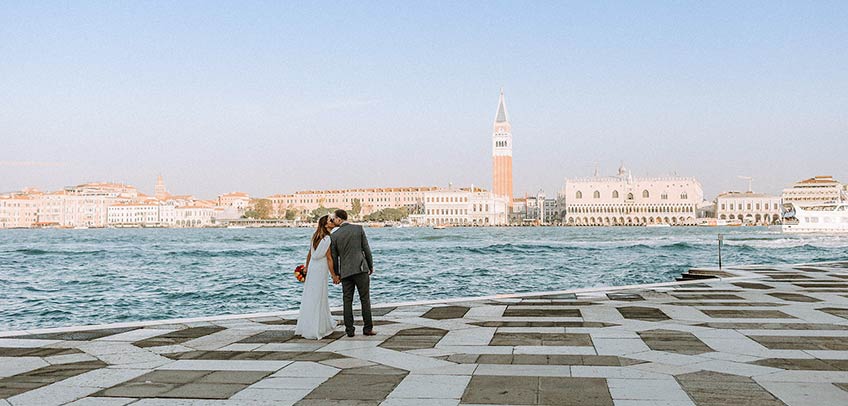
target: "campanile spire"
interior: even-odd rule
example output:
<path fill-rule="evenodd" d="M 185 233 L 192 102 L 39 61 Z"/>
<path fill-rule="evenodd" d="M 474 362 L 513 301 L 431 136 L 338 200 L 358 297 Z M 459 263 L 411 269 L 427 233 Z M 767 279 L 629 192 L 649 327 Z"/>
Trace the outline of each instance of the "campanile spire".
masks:
<path fill-rule="evenodd" d="M 493 193 L 498 196 L 508 197 L 511 207 L 513 196 L 512 161 L 512 139 L 511 128 L 505 102 L 504 91 L 501 89 L 493 127 Z"/>

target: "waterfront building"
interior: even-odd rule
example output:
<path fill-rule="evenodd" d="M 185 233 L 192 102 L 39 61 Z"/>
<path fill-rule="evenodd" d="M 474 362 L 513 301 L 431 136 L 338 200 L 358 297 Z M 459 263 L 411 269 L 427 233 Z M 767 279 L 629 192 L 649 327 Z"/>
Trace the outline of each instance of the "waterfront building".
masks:
<path fill-rule="evenodd" d="M 512 146 L 512 140 L 511 127 L 506 109 L 503 89 L 501 89 L 498 106 L 493 125 L 492 147 L 493 149 L 493 192 L 495 196 L 506 197 L 511 207 L 513 200 Z"/>
<path fill-rule="evenodd" d="M 147 227 L 160 225 L 160 205 L 147 203 L 123 203 L 108 206 L 107 211 L 107 223 L 112 226 L 125 226 L 130 225 L 147 226 Z"/>
<path fill-rule="evenodd" d="M 215 209 L 212 207 L 197 205 L 190 206 L 186 206 L 178 207 L 174 208 L 175 220 L 174 226 L 184 228 L 191 227 L 202 227 L 211 225 Z"/>
<path fill-rule="evenodd" d="M 435 187 L 398 187 L 396 188 L 371 188 L 328 190 L 315 190 L 299 191 L 292 194 L 277 194 L 267 197 L 271 201 L 275 213 L 282 218 L 286 210 L 294 210 L 300 213 L 307 213 L 320 208 L 339 208 L 350 211 L 354 211 L 354 203 L 358 203 L 359 215 L 367 215 L 377 211 L 389 208 L 406 208 L 408 212 L 413 214 L 422 212 L 424 204 L 424 193 L 439 189 Z"/>
<path fill-rule="evenodd" d="M 0 228 L 31 228 L 37 220 L 37 201 L 28 195 L 0 195 Z"/>
<path fill-rule="evenodd" d="M 250 205 L 250 197 L 247 193 L 241 192 L 231 192 L 219 196 L 217 202 L 217 206 L 222 207 L 233 207 L 240 214 L 244 213 Z"/>
<path fill-rule="evenodd" d="M 525 197 L 525 211 L 523 219 L 524 223 L 548 224 L 552 224 L 559 221 L 559 215 L 557 199 L 547 198 L 545 192 L 540 190 L 536 196 Z"/>
<path fill-rule="evenodd" d="M 846 192 L 845 186 L 831 176 L 815 176 L 815 177 L 807 179 L 794 183 L 791 187 L 784 189 L 781 196 L 783 203 L 793 203 L 798 204 L 821 203 L 839 201 L 844 199 Z"/>
<path fill-rule="evenodd" d="M 561 214 L 565 224 L 572 225 L 592 226 L 665 224 L 674 225 L 695 225 L 698 206 L 703 202 L 703 191 L 701 185 L 695 178 L 677 176 L 634 178 L 631 172 L 622 166 L 615 176 L 594 176 L 586 178 L 566 179 L 563 190 Z"/>
<path fill-rule="evenodd" d="M 757 193 L 751 191 L 743 192 L 738 192 L 732 191 L 720 194 L 716 199 L 716 218 L 720 220 L 738 220 L 746 224 L 767 225 L 776 223 L 780 220 L 781 212 L 781 198 L 777 196 L 773 196 Z"/>
<path fill-rule="evenodd" d="M 522 223 L 526 217 L 527 211 L 527 197 L 521 197 L 517 198 L 514 198 L 512 205 L 509 211 L 509 224 L 515 224 Z"/>
<path fill-rule="evenodd" d="M 424 222 L 428 225 L 494 226 L 508 224 L 509 216 L 509 199 L 505 196 L 498 196 L 491 192 L 474 189 L 450 189 L 432 191 L 424 193 Z"/>

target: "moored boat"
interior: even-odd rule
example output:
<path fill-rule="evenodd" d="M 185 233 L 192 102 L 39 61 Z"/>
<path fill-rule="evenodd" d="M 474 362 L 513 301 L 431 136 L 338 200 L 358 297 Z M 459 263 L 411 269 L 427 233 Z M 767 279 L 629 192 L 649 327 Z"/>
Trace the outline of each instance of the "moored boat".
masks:
<path fill-rule="evenodd" d="M 784 204 L 783 223 L 781 228 L 784 233 L 848 233 L 848 202 L 843 201 L 839 202 L 835 202 L 804 204 L 800 204 L 790 203 Z"/>

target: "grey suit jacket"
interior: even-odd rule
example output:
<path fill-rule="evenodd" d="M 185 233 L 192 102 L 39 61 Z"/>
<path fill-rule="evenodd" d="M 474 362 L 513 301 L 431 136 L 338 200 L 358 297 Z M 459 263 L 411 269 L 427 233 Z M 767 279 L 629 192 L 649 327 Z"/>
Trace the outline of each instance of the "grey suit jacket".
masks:
<path fill-rule="evenodd" d="M 362 226 L 348 223 L 343 223 L 340 227 L 331 234 L 331 251 L 334 263 L 334 271 L 343 279 L 361 273 L 367 273 L 373 269 L 373 263 L 372 254 L 365 234 Z"/>

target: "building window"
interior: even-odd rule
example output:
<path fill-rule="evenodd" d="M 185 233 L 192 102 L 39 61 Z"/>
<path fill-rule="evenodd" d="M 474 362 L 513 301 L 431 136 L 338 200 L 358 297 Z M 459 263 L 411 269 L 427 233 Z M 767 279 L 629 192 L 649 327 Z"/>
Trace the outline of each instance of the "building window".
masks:
<path fill-rule="evenodd" d="M 661 195 L 661 199 L 663 200 L 667 200 L 668 198 L 667 192 L 666 194 L 664 191 Z"/>
<path fill-rule="evenodd" d="M 582 193 L 581 191 L 577 191 L 576 194 L 576 199 L 582 199 Z"/>
<path fill-rule="evenodd" d="M 687 193 L 685 192 L 683 192 L 680 196 L 682 200 L 686 200 L 688 197 Z"/>
<path fill-rule="evenodd" d="M 628 193 L 627 198 L 629 200 L 633 200 L 634 198 L 633 194 L 632 193 Z"/>
<path fill-rule="evenodd" d="M 593 196 L 595 199 L 599 199 L 600 197 L 600 192 L 598 191 L 594 191 Z"/>
<path fill-rule="evenodd" d="M 612 194 L 612 198 L 619 198 L 619 193 L 616 189 Z"/>
<path fill-rule="evenodd" d="M 649 192 L 647 190 L 643 190 L 642 195 L 643 198 L 649 198 Z"/>

